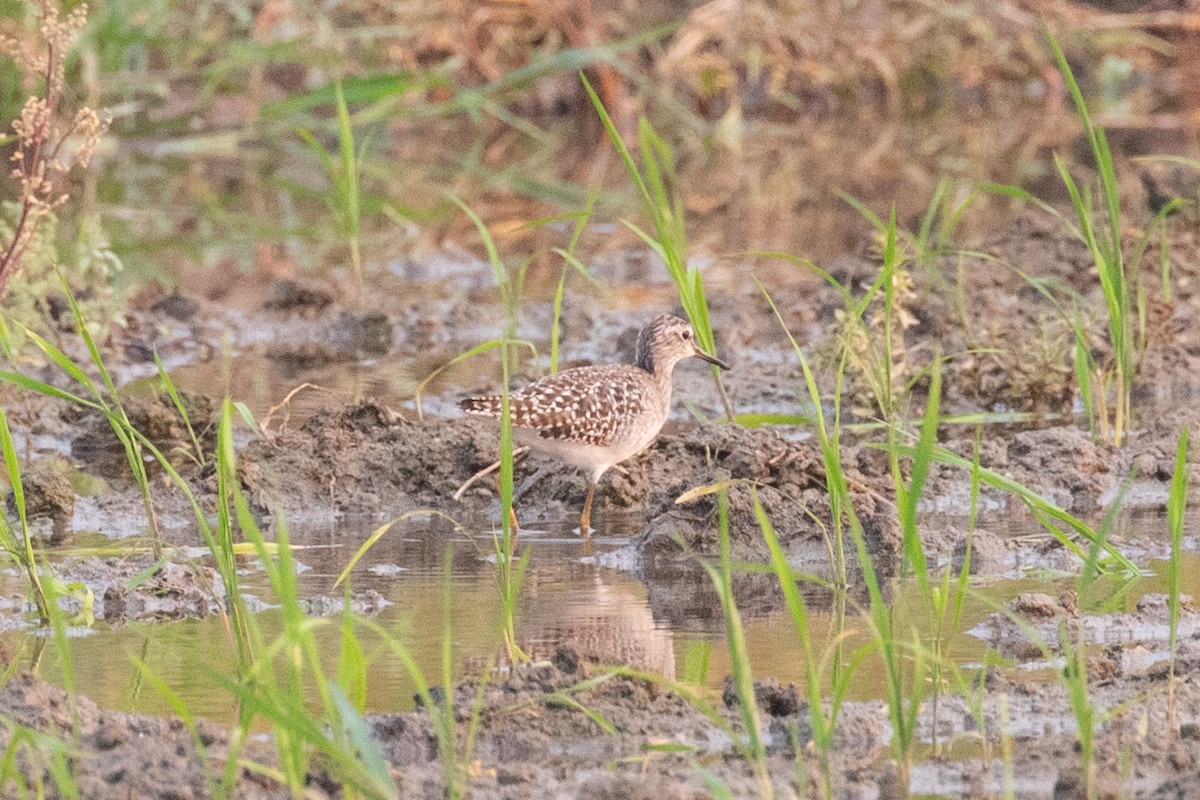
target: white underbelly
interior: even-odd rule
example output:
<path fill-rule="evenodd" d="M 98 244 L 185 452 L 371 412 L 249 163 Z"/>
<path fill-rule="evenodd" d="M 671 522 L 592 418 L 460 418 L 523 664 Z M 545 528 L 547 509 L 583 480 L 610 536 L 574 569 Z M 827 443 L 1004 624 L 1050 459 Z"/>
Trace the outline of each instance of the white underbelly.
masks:
<path fill-rule="evenodd" d="M 513 431 L 514 441 L 538 451 L 552 455 L 571 465 L 581 468 L 595 479 L 612 466 L 626 460 L 639 452 L 652 443 L 658 431 L 606 445 L 596 445 L 553 439 L 544 438 L 536 430 L 514 427 Z"/>

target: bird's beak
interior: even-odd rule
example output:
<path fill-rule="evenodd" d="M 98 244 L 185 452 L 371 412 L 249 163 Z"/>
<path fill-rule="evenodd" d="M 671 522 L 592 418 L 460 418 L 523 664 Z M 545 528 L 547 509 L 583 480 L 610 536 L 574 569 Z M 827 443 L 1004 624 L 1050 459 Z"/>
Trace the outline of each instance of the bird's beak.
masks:
<path fill-rule="evenodd" d="M 700 359 L 716 366 L 724 370 L 728 370 L 731 368 L 727 364 L 714 356 L 708 354 L 697 347 L 693 347 L 693 355 Z"/>

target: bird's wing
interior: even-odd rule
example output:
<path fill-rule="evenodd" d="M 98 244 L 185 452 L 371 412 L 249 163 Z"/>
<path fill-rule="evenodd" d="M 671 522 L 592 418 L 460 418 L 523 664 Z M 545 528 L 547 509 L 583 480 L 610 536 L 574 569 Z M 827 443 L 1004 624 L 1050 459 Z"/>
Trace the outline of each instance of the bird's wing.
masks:
<path fill-rule="evenodd" d="M 645 382 L 635 372 L 638 368 L 626 365 L 607 367 L 583 367 L 548 376 L 510 395 L 510 410 L 512 422 L 515 426 L 536 430 L 542 438 L 575 441 L 588 444 L 605 445 L 620 437 L 626 429 L 633 409 L 641 408 L 645 401 Z M 470 413 L 499 417 L 501 401 L 498 395 L 465 400 L 461 406 Z"/>

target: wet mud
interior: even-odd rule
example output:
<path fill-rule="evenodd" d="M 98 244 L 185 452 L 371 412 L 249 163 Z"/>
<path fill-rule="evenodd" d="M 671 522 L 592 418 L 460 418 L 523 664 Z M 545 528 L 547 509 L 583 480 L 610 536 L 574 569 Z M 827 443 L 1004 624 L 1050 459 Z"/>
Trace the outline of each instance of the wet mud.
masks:
<path fill-rule="evenodd" d="M 572 650 L 560 648 L 550 661 L 504 670 L 481 687 L 472 680 L 456 686 L 454 694 L 459 741 L 465 741 L 476 697 L 482 696 L 473 761 L 462 769 L 472 798 L 575 797 L 708 797 L 704 773 L 717 778 L 737 796 L 755 796 L 758 786 L 749 760 L 739 753 L 740 715 L 736 694 L 729 689 L 709 713 L 657 682 L 612 673 L 584 661 Z M 1020 797 L 1082 798 L 1072 709 L 1060 685 L 989 672 L 986 696 L 975 706 L 956 694 L 922 705 L 916 730 L 921 743 L 945 755 L 915 764 L 910 783 L 919 793 L 969 797 L 1000 796 L 1009 787 Z M 0 740 L 7 745 L 16 731 L 36 731 L 37 740 L 73 741 L 75 776 L 87 797 L 208 797 L 202 765 L 221 764 L 230 752 L 227 733 L 201 721 L 194 737 L 180 721 L 107 711 L 29 675 L 18 675 L 0 691 L 0 711 L 10 722 L 0 729 Z M 1113 712 L 1096 730 L 1096 777 L 1105 794 L 1138 798 L 1187 797 L 1187 783 L 1200 769 L 1200 643 L 1188 637 L 1176 665 L 1177 728 L 1168 728 L 1164 669 L 1111 671 L 1093 684 L 1091 698 L 1100 713 Z M 897 797 L 897 765 L 888 761 L 891 730 L 883 703 L 849 700 L 843 705 L 829 758 L 834 792 L 841 797 Z M 756 700 L 763 718 L 767 768 L 775 784 L 801 792 L 819 789 L 825 776 L 811 744 L 807 703 L 795 688 L 768 681 L 756 684 Z M 402 797 L 441 798 L 446 780 L 430 713 L 420 707 L 412 712 L 368 715 L 366 720 Z M 285 797 L 285 788 L 262 772 L 238 770 L 237 797 Z M 338 797 L 342 788 L 314 762 L 307 781 L 311 797 Z M 21 769 L 29 781 L 54 785 L 48 765 L 19 747 Z M 268 744 L 252 740 L 239 757 L 271 767 L 274 757 Z M 1006 772 L 1001 747 L 1009 749 L 1012 771 Z"/>
<path fill-rule="evenodd" d="M 911 415 L 921 413 L 930 365 L 941 354 L 946 413 L 1029 413 L 1014 421 L 942 427 L 939 445 L 1036 492 L 1066 510 L 1095 521 L 1111 502 L 1153 511 L 1163 508 L 1180 428 L 1200 424 L 1194 399 L 1200 387 L 1200 237 L 1189 219 L 1171 218 L 1166 227 L 1174 293 L 1149 303 L 1130 442 L 1118 449 L 1093 436 L 1075 409 L 1070 320 L 1019 272 L 1072 288 L 1097 323 L 1102 302 L 1087 252 L 1055 223 L 1023 216 L 1006 231 L 978 245 L 990 258 L 940 256 L 906 277 L 918 288 L 896 347 L 896 379 L 913 386 Z M 1178 732 L 1166 727 L 1165 604 L 1148 600 L 1132 612 L 1081 613 L 1074 597 L 1031 591 L 971 632 L 1021 669 L 988 667 L 981 708 L 955 695 L 920 711 L 921 742 L 948 755 L 918 760 L 910 774 L 913 791 L 964 797 L 1002 794 L 1007 780 L 1000 747 L 1011 746 L 1017 797 L 1080 797 L 1071 704 L 1052 675 L 1062 631 L 1083 631 L 1097 706 L 1118 710 L 1097 737 L 1100 785 L 1132 797 L 1184 797 L 1200 772 L 1200 625 L 1189 607 L 1180 622 Z M 822 453 L 809 425 L 712 425 L 721 408 L 707 371 L 681 368 L 672 419 L 653 445 L 602 480 L 593 520 L 628 532 L 622 546 L 593 557 L 642 580 L 658 625 L 712 606 L 712 589 L 695 559 L 717 553 L 717 495 L 697 488 L 727 484 L 732 556 L 738 562 L 766 562 L 756 502 L 770 520 L 794 568 L 827 575 L 832 525 Z M 145 298 L 114 341 L 113 371 L 130 386 L 125 402 L 131 421 L 174 461 L 209 513 L 216 513 L 214 470 L 188 452 L 213 449 L 213 397 L 185 390 L 190 432 L 170 399 L 147 385 L 155 370 L 144 354 L 158 351 L 171 366 L 203 361 L 224 350 L 256 354 L 300 385 L 310 370 L 346 363 L 416 362 L 438 366 L 496 333 L 500 319 L 484 264 L 470 263 L 423 299 L 400 291 L 392 274 L 360 304 L 320 282 L 282 281 L 254 305 L 241 308 L 177 294 Z M 496 425 L 452 413 L 457 397 L 496 387 L 494 369 L 474 363 L 430 385 L 420 414 L 410 393 L 373 399 L 358 392 L 322 393 L 317 409 L 259 406 L 259 430 L 239 429 L 238 468 L 242 486 L 261 520 L 384 519 L 418 509 L 435 509 L 483 532 L 499 524 L 499 500 L 492 479 L 479 480 L 456 501 L 455 492 L 499 454 Z M 615 735 L 561 701 L 561 693 L 603 673 L 606 652 L 561 650 L 550 662 L 500 673 L 488 684 L 470 784 L 473 797 L 706 797 L 700 764 L 741 797 L 755 792 L 753 772 L 732 744 L 740 718 L 731 694 L 711 718 L 674 692 L 648 681 L 615 675 L 572 696 L 611 722 Z M 11 407 L 10 421 L 27 451 L 26 497 L 35 528 L 62 550 L 61 577 L 92 592 L 94 615 L 106 623 L 203 617 L 220 610 L 219 584 L 204 559 L 174 558 L 153 571 L 148 555 L 117 558 L 70 553 L 71 535 L 89 531 L 113 538 L 145 535 L 145 510 L 104 417 L 25 396 Z M 753 268 L 828 388 L 844 298 L 827 284 L 793 267 L 715 260 L 706 269 L 720 356 L 735 365 L 724 383 L 739 413 L 806 415 L 807 391 L 788 336 L 744 270 Z M 77 776 L 87 797 L 207 797 L 197 740 L 180 721 L 109 712 L 31 677 L 17 677 L 0 692 L 0 715 L 51 739 L 73 741 Z M 989 577 L 1024 575 L 1031 569 L 1079 572 L 1079 559 L 1051 537 L 1010 536 L 1009 523 L 1022 501 L 994 488 L 981 489 L 979 528 L 969 535 L 970 475 L 960 467 L 934 464 L 923 497 L 923 541 L 933 563 L 961 564 L 971 536 L 973 574 Z M 887 454 L 872 444 L 881 434 L 848 426 L 840 456 L 873 564 L 887 579 L 900 565 L 901 536 Z M 634 309 L 581 296 L 563 309 L 562 365 L 630 359 L 638 325 L 673 305 L 670 287 L 647 275 L 646 295 Z M 832 779 L 840 797 L 896 796 L 897 769 L 889 763 L 890 725 L 882 702 L 848 701 L 839 720 Z M 368 718 L 403 797 L 441 797 L 443 774 L 429 713 L 419 710 Z M 794 688 L 764 683 L 759 689 L 769 734 L 769 770 L 779 785 L 823 780 L 812 749 L 805 696 Z M 571 532 L 587 489 L 586 478 L 532 453 L 517 465 L 520 525 Z M 154 505 L 169 547 L 198 546 L 186 500 L 152 469 Z M 782 600 L 771 575 L 738 574 L 734 594 L 748 617 L 778 611 Z M 859 252 L 839 259 L 830 271 L 857 293 L 879 273 L 878 244 L 867 239 Z M 878 416 L 865 371 L 848 370 L 843 421 L 869 424 Z M 523 307 L 520 333 L 541 342 L 552 318 L 549 302 L 534 299 Z M 242 772 L 237 796 L 283 797 L 285 790 L 261 774 Z M 228 752 L 228 733 L 204 722 L 198 736 L 210 764 Z M 339 614 L 342 597 L 319 594 L 306 599 L 310 614 Z M 16 598 L 0 605 L 6 626 L 27 624 L 27 605 Z M 388 601 L 365 591 L 351 598 L 354 610 L 374 614 Z M 316 766 L 309 785 L 314 796 L 340 796 Z M 1141 279 L 1159 281 L 1160 260 L 1150 244 Z M 50 768 L 30 755 L 21 766 L 32 782 Z M 1139 556 L 1162 557 L 1166 542 L 1139 542 Z M 257 741 L 244 754 L 271 764 L 270 746 Z M 458 708 L 469 708 L 477 683 L 457 687 Z M 1099 327 L 1089 343 L 1099 364 L 1107 357 Z M 535 377 L 540 366 L 523 361 L 517 381 Z M 36 376 L 67 385 L 49 368 Z"/>

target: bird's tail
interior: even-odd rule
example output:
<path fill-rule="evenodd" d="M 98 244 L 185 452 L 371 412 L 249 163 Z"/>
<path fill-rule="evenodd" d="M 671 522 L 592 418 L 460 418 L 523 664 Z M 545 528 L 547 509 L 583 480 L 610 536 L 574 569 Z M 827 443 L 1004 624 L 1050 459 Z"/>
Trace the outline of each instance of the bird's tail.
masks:
<path fill-rule="evenodd" d="M 468 414 L 493 417 L 498 417 L 501 413 L 501 396 L 497 395 L 465 398 L 459 402 L 459 407 Z"/>

